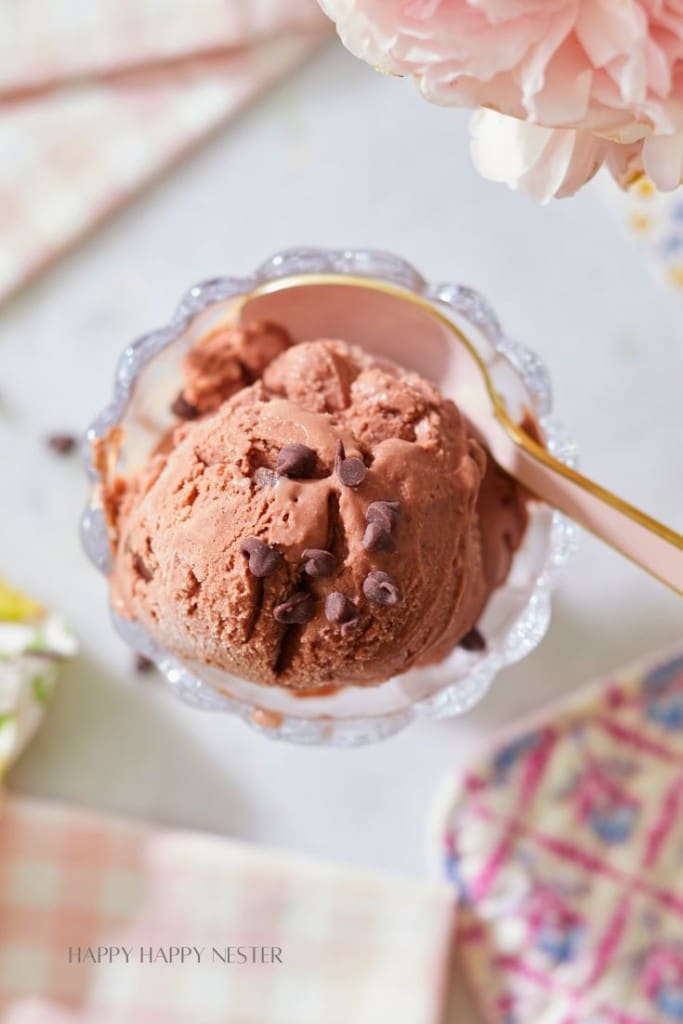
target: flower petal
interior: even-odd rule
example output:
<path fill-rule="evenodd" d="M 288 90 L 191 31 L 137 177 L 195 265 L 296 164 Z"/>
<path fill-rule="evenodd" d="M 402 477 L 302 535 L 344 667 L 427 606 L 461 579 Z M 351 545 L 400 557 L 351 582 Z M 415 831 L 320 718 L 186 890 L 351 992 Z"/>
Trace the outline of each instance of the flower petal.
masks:
<path fill-rule="evenodd" d="M 514 119 L 489 111 L 479 111 L 473 115 L 471 123 L 471 150 L 474 163 L 481 174 L 490 180 L 506 182 L 511 188 L 522 191 L 543 204 L 553 197 L 562 198 L 573 194 L 591 179 L 605 160 L 609 144 L 589 132 L 570 129 L 549 129 Z"/>
<path fill-rule="evenodd" d="M 392 73 L 413 76 L 426 99 L 437 104 L 487 109 L 472 120 L 472 154 L 483 175 L 541 197 L 572 194 L 605 160 L 619 181 L 628 181 L 645 166 L 658 187 L 672 189 L 681 181 L 683 122 L 683 0 L 319 0 L 324 10 L 335 20 L 340 37 L 355 54 Z"/>
<path fill-rule="evenodd" d="M 645 140 L 643 147 L 643 163 L 644 169 L 659 190 L 666 191 L 671 191 L 678 187 L 683 181 L 683 132 L 668 136 L 651 137 Z"/>

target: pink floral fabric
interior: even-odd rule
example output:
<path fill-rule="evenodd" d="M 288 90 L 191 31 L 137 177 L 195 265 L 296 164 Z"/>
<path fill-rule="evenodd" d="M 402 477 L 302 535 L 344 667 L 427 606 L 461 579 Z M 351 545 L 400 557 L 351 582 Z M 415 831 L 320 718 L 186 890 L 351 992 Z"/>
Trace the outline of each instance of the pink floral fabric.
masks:
<path fill-rule="evenodd" d="M 679 0 L 321 0 L 322 7 L 335 21 L 342 40 L 357 56 L 393 74 L 414 76 L 425 98 L 434 103 L 479 109 L 472 126 L 472 151 L 476 165 L 485 176 L 524 190 L 540 200 L 572 194 L 605 163 L 620 183 L 628 183 L 645 170 L 659 189 L 672 190 L 683 180 L 683 3 Z"/>
<path fill-rule="evenodd" d="M 624 670 L 591 687 L 563 709 L 548 711 L 531 727 L 523 728 L 471 768 L 450 795 L 438 835 L 440 865 L 462 900 L 455 947 L 488 1024 L 676 1024 L 683 1016 L 683 652 Z"/>
<path fill-rule="evenodd" d="M 605 179 L 603 193 L 605 200 L 612 209 L 628 240 L 634 244 L 643 257 L 656 278 L 676 295 L 683 300 L 683 189 L 672 193 L 659 193 L 647 178 L 642 178 L 626 190 L 617 190 L 609 179 Z"/>

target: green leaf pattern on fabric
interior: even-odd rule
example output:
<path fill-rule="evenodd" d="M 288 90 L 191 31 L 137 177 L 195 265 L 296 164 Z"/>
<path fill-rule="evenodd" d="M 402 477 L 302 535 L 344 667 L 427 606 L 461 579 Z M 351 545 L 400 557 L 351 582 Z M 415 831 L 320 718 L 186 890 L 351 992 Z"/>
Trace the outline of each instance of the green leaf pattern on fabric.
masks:
<path fill-rule="evenodd" d="M 54 690 L 61 664 L 76 653 L 77 644 L 74 636 L 59 616 L 42 612 L 41 616 L 28 617 L 38 606 L 17 592 L 8 592 L 5 587 L 5 602 L 9 610 L 5 618 L 0 615 L 0 780 L 39 726 Z M 27 614 L 19 614 L 24 608 Z"/>

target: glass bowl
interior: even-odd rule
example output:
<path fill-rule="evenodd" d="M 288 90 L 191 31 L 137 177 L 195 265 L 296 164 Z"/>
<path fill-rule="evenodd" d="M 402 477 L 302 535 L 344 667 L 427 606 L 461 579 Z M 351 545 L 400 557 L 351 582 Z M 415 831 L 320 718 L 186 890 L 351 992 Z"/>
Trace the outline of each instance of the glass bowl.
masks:
<path fill-rule="evenodd" d="M 280 252 L 247 277 L 221 277 L 198 284 L 187 293 L 168 325 L 141 337 L 125 349 L 117 367 L 113 399 L 94 421 L 86 434 L 85 457 L 93 490 L 80 525 L 84 546 L 94 565 L 106 576 L 110 569 L 110 550 L 105 520 L 98 499 L 99 477 L 91 456 L 92 442 L 120 425 L 124 439 L 116 469 L 125 474 L 139 466 L 173 422 L 169 406 L 179 390 L 181 358 L 195 339 L 216 324 L 263 316 L 283 323 L 296 340 L 338 336 L 421 372 L 467 410 L 467 393 L 459 393 L 458 345 L 454 343 L 453 324 L 477 350 L 510 412 L 520 420 L 526 411 L 534 417 L 551 454 L 573 466 L 575 449 L 551 413 L 551 390 L 545 365 L 532 351 L 505 336 L 487 302 L 472 289 L 456 284 L 428 284 L 408 262 L 387 253 L 361 250 L 298 249 Z M 177 695 L 195 707 L 234 713 L 263 735 L 298 743 L 353 746 L 391 736 L 421 715 L 441 718 L 464 713 L 483 697 L 496 673 L 534 650 L 550 624 L 550 592 L 576 545 L 576 529 L 568 519 L 539 502 L 532 502 L 526 538 L 516 553 L 507 582 L 492 595 L 477 626 L 486 639 L 486 650 L 475 652 L 458 647 L 440 664 L 414 670 L 372 687 L 345 686 L 323 697 L 298 697 L 284 687 L 259 685 L 198 663 L 182 661 L 158 647 L 140 624 L 111 613 L 118 633 L 133 649 L 152 659 Z"/>

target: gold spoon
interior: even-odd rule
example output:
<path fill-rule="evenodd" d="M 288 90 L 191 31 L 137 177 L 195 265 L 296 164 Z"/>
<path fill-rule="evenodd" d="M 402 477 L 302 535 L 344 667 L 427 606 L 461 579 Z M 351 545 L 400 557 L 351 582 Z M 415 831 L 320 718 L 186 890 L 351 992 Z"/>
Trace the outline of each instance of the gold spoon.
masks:
<path fill-rule="evenodd" d="M 240 299 L 241 319 L 266 318 L 282 323 L 297 341 L 336 336 L 423 373 L 459 405 L 480 434 L 495 460 L 538 498 L 555 507 L 680 594 L 683 594 L 683 536 L 551 456 L 513 417 L 474 341 L 448 316 L 447 307 L 432 302 L 411 291 L 379 279 L 330 273 L 291 275 L 266 282 Z"/>

